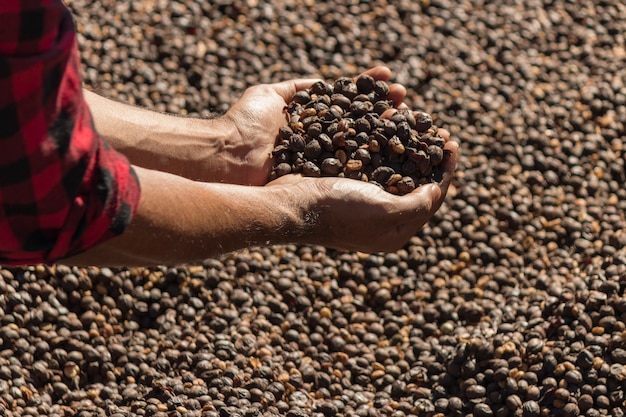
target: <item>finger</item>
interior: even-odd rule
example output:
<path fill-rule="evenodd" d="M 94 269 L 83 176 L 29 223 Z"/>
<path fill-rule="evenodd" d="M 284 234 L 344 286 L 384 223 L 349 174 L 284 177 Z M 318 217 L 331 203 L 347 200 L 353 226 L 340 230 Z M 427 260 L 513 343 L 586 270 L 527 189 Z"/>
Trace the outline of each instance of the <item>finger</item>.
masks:
<path fill-rule="evenodd" d="M 396 207 L 401 208 L 402 221 L 395 223 L 395 230 L 398 236 L 409 236 L 413 235 L 427 223 L 435 212 L 434 206 L 441 198 L 442 193 L 439 187 L 435 184 L 427 184 L 419 187 L 412 192 L 403 196 L 399 197 Z"/>
<path fill-rule="evenodd" d="M 458 156 L 458 151 L 459 145 L 457 142 L 449 140 L 444 146 L 444 164 L 443 171 L 444 169 L 444 174 L 442 182 L 447 187 L 451 181 L 457 164 Z"/>
<path fill-rule="evenodd" d="M 438 134 L 446 140 L 446 142 L 450 140 L 450 132 L 446 129 L 440 128 L 442 129 L 438 129 Z"/>
<path fill-rule="evenodd" d="M 434 213 L 436 210 L 435 206 L 441 201 L 444 194 L 441 188 L 438 184 L 433 183 L 431 184 L 427 184 L 417 188 L 417 194 L 422 202 L 420 209 L 421 211 L 426 212 Z"/>
<path fill-rule="evenodd" d="M 412 217 L 417 215 L 417 219 L 419 219 L 430 216 L 433 205 L 441 199 L 441 189 L 436 183 L 429 183 L 418 187 L 410 193 L 399 196 L 395 196 L 397 200 L 394 204 L 398 211 L 396 212 L 402 216 L 408 215 L 412 216 L 410 222 L 414 222 L 416 219 Z"/>
<path fill-rule="evenodd" d="M 361 75 L 365 75 L 363 74 L 369 75 L 376 80 L 388 81 L 391 78 L 392 74 L 391 70 L 388 67 L 384 66 L 376 66 L 363 72 Z"/>
<path fill-rule="evenodd" d="M 389 99 L 393 101 L 394 107 L 397 107 L 401 105 L 403 101 L 407 94 L 407 90 L 403 85 L 396 83 L 389 85 L 390 90 L 388 96 Z"/>
<path fill-rule="evenodd" d="M 449 140 L 444 146 L 443 176 L 441 181 L 437 185 L 441 192 L 440 198 L 433 202 L 433 214 L 442 205 L 454 175 L 454 171 L 457 165 L 458 151 L 458 143 Z"/>
<path fill-rule="evenodd" d="M 379 116 L 382 118 L 389 119 L 396 113 L 400 110 L 408 110 L 408 106 L 406 104 L 402 103 L 397 107 L 393 107 L 386 110 Z"/>
<path fill-rule="evenodd" d="M 444 200 L 453 177 L 455 168 L 457 163 L 458 151 L 458 143 L 449 140 L 444 146 L 444 154 L 445 154 L 442 180 L 438 183 L 432 183 L 423 185 L 417 188 L 412 192 L 406 195 L 413 198 L 411 204 L 416 205 L 418 213 L 426 211 L 430 211 L 431 215 L 435 213 L 440 207 Z"/>
<path fill-rule="evenodd" d="M 320 79 L 313 78 L 307 79 L 295 79 L 276 83 L 272 85 L 273 88 L 287 103 L 291 101 L 296 92 L 309 88 L 316 82 L 321 81 Z"/>

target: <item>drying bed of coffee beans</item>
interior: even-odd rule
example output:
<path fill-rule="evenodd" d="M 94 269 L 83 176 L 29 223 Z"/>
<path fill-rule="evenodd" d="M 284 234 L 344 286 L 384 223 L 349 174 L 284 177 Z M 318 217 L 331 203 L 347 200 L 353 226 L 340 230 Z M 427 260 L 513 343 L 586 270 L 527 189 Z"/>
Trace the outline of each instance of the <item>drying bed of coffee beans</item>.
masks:
<path fill-rule="evenodd" d="M 61 266 L 0 269 L 0 414 L 4 416 L 220 416 L 354 416 L 365 417 L 390 416 L 624 416 L 626 380 L 626 196 L 624 166 L 626 111 L 626 8 L 622 1 L 512 0 L 495 1 L 401 0 L 384 2 L 302 1 L 72 0 L 68 2 L 76 17 L 86 86 L 108 96 L 161 111 L 204 117 L 225 111 L 249 85 L 313 75 L 329 80 L 354 76 L 380 62 L 394 70 L 393 81 L 407 86 L 406 106 L 433 114 L 433 124 L 448 129 L 461 148 L 458 170 L 446 201 L 429 224 L 395 254 L 365 254 L 294 245 L 255 248 L 193 265 L 144 269 L 72 268 Z"/>
<path fill-rule="evenodd" d="M 432 116 L 424 111 L 401 110 L 384 117 L 394 105 L 388 96 L 390 88 L 386 81 L 376 80 L 365 73 L 356 78 L 342 77 L 330 84 L 320 80 L 307 89 L 297 92 L 286 108 L 288 125 L 280 129 L 277 145 L 273 151 L 274 165 L 269 180 L 292 173 L 312 177 L 343 177 L 372 183 L 393 194 L 403 195 L 411 192 L 418 186 L 441 178 L 441 172 L 438 168 L 443 161 L 445 140 L 438 133 L 437 127 L 432 124 Z"/>

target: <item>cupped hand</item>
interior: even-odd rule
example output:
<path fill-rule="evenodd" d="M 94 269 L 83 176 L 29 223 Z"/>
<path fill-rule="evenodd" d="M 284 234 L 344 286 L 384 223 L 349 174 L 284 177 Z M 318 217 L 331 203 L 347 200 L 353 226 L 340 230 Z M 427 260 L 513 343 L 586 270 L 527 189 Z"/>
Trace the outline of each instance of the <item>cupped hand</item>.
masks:
<path fill-rule="evenodd" d="M 248 88 L 241 97 L 226 113 L 222 118 L 234 127 L 235 134 L 230 138 L 223 151 L 229 155 L 233 167 L 229 171 L 229 175 L 224 182 L 246 185 L 263 185 L 267 182 L 273 163 L 272 154 L 280 127 L 287 124 L 287 115 L 284 108 L 297 91 L 310 87 L 318 79 L 296 79 L 274 84 L 263 84 Z"/>
<path fill-rule="evenodd" d="M 235 134 L 228 139 L 220 156 L 227 161 L 221 165 L 227 167 L 223 171 L 224 178 L 218 178 L 224 182 L 247 185 L 263 185 L 267 183 L 273 164 L 272 154 L 280 127 L 285 126 L 288 121 L 285 108 L 292 99 L 296 92 L 310 87 L 321 79 L 296 79 L 278 83 L 258 85 L 248 88 L 241 97 L 226 113 L 221 119 L 234 128 Z M 389 68 L 382 66 L 378 66 L 364 72 L 377 80 L 389 81 L 392 74 Z M 400 105 L 406 94 L 405 88 L 398 84 L 391 84 L 389 96 L 396 106 Z"/>
<path fill-rule="evenodd" d="M 448 132 L 441 129 L 442 136 L 448 140 L 444 147 L 443 176 L 439 183 L 426 184 L 403 196 L 393 195 L 375 185 L 351 179 L 333 178 L 310 178 L 292 174 L 281 177 L 271 182 L 266 186 L 284 186 L 290 197 L 304 200 L 304 206 L 308 208 L 304 214 L 304 220 L 307 225 L 304 234 L 301 238 L 302 243 L 316 244 L 337 249 L 370 252 L 392 252 L 399 249 L 429 221 L 444 201 L 456 167 L 458 152 L 458 145 L 450 140 Z"/>

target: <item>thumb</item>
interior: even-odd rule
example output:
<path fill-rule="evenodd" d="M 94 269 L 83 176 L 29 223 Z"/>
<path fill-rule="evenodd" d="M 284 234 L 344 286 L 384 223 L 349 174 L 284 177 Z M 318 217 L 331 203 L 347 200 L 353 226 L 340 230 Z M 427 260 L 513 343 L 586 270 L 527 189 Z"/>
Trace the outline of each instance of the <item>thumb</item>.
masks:
<path fill-rule="evenodd" d="M 426 186 L 427 190 L 427 191 L 430 195 L 431 201 L 434 203 L 438 202 L 441 199 L 442 195 L 442 191 L 439 185 L 433 183 Z"/>
<path fill-rule="evenodd" d="M 419 187 L 412 192 L 400 198 L 410 197 L 415 210 L 419 213 L 428 212 L 432 214 L 440 205 L 442 197 L 442 190 L 437 184 L 433 183 L 429 184 L 426 184 Z"/>
<path fill-rule="evenodd" d="M 311 78 L 301 79 L 295 79 L 281 82 L 273 84 L 272 86 L 277 93 L 283 98 L 285 102 L 290 102 L 296 92 L 309 88 L 316 82 L 320 81 L 321 79 Z"/>

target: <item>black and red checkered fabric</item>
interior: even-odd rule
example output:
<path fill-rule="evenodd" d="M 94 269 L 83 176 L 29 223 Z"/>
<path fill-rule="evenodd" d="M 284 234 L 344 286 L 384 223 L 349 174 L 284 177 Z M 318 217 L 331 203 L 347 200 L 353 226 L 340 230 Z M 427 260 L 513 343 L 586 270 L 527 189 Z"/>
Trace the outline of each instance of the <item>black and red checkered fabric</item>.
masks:
<path fill-rule="evenodd" d="M 60 0 L 0 0 L 0 264 L 11 265 L 50 263 L 82 251 L 123 232 L 132 219 L 138 205 L 140 193 L 138 181 L 127 159 L 113 149 L 95 132 L 91 116 L 82 94 L 78 50 L 73 20 L 69 11 Z"/>

